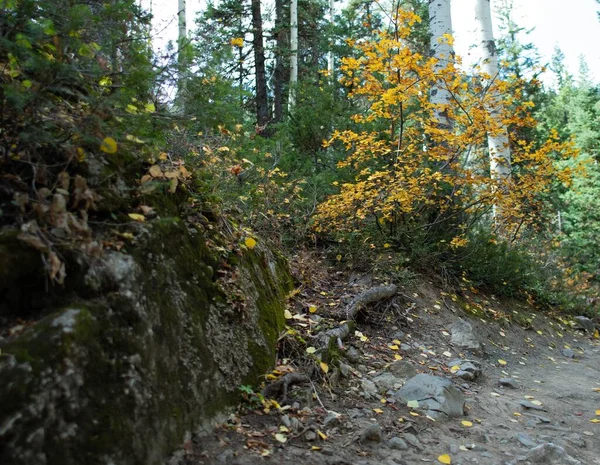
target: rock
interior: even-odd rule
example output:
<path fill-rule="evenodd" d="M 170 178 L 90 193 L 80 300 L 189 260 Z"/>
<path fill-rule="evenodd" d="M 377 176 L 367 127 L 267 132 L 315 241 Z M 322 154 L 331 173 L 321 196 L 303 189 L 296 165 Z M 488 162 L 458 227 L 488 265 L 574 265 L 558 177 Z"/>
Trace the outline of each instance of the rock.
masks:
<path fill-rule="evenodd" d="M 404 339 L 405 335 L 405 333 L 401 331 L 398 331 L 394 332 L 391 338 L 393 339 L 400 340 L 400 341 Z"/>
<path fill-rule="evenodd" d="M 595 331 L 595 327 L 594 322 L 590 319 L 584 316 L 578 316 L 573 319 L 584 329 L 584 330 L 590 334 L 593 334 Z"/>
<path fill-rule="evenodd" d="M 534 441 L 531 437 L 526 434 L 521 432 L 516 435 L 516 439 L 523 445 L 528 448 L 532 448 L 538 445 L 538 443 Z"/>
<path fill-rule="evenodd" d="M 353 364 L 358 362 L 360 358 L 360 355 L 358 351 L 352 346 L 350 346 L 344 355 L 347 360 L 351 363 Z"/>
<path fill-rule="evenodd" d="M 284 415 L 282 415 L 281 420 L 282 424 L 288 428 L 291 428 L 291 421 L 288 415 L 286 414 Z"/>
<path fill-rule="evenodd" d="M 374 382 L 369 380 L 363 379 L 362 381 L 361 379 L 362 395 L 367 399 L 369 399 L 378 397 L 378 394 L 377 387 Z"/>
<path fill-rule="evenodd" d="M 532 418 L 538 423 L 543 423 L 547 424 L 551 423 L 551 420 L 549 418 L 542 416 L 529 413 L 523 413 L 523 416 L 526 416 Z"/>
<path fill-rule="evenodd" d="M 412 350 L 412 346 L 408 344 L 404 343 L 403 342 L 400 346 L 400 349 L 404 351 L 408 351 Z"/>
<path fill-rule="evenodd" d="M 311 442 L 316 440 L 317 436 L 315 432 L 311 430 L 310 430 L 305 433 L 304 437 L 306 441 Z"/>
<path fill-rule="evenodd" d="M 340 372 L 342 376 L 347 377 L 349 376 L 350 370 L 350 366 L 342 362 L 340 362 L 339 365 Z"/>
<path fill-rule="evenodd" d="M 217 462 L 221 464 L 225 464 L 229 465 L 233 461 L 234 455 L 234 451 L 231 449 L 227 449 L 217 456 Z"/>
<path fill-rule="evenodd" d="M 476 377 L 474 373 L 468 371 L 460 370 L 459 371 L 455 373 L 455 375 L 461 378 L 466 380 L 471 381 L 475 380 Z"/>
<path fill-rule="evenodd" d="M 390 373 L 383 373 L 373 378 L 373 381 L 376 385 L 380 391 L 386 392 L 390 390 L 397 389 L 402 385 L 402 381 Z"/>
<path fill-rule="evenodd" d="M 451 343 L 462 348 L 466 349 L 481 355 L 483 347 L 475 335 L 471 323 L 463 319 L 459 319 L 450 326 L 451 338 Z"/>
<path fill-rule="evenodd" d="M 513 465 L 520 462 L 524 462 L 536 464 L 551 465 L 584 465 L 580 461 L 575 459 L 567 454 L 563 448 L 553 443 L 545 443 L 531 449 L 524 457 L 520 457 L 515 461 L 510 463 Z"/>
<path fill-rule="evenodd" d="M 423 448 L 422 444 L 416 436 L 410 433 L 405 433 L 404 436 L 403 436 L 407 443 L 420 450 L 424 449 Z"/>
<path fill-rule="evenodd" d="M 401 380 L 405 380 L 414 376 L 417 374 L 416 370 L 410 362 L 402 360 L 397 360 L 390 364 L 389 370 L 393 375 Z"/>
<path fill-rule="evenodd" d="M 369 442 L 378 442 L 378 443 L 383 441 L 383 434 L 379 425 L 380 424 L 371 424 L 364 428 L 361 433 L 359 439 L 360 443 Z"/>
<path fill-rule="evenodd" d="M 529 401 L 525 400 L 521 400 L 519 403 L 521 406 L 527 409 L 537 410 L 542 411 L 546 411 L 546 409 L 545 409 L 541 406 L 536 405 Z"/>
<path fill-rule="evenodd" d="M 499 381 L 500 384 L 505 387 L 509 387 L 513 389 L 518 389 L 519 386 L 517 381 L 513 378 L 500 378 Z"/>
<path fill-rule="evenodd" d="M 361 418 L 365 416 L 365 414 L 363 410 L 361 409 L 355 408 L 347 411 L 348 417 L 351 419 Z"/>
<path fill-rule="evenodd" d="M 572 349 L 568 349 L 564 348 L 561 350 L 561 354 L 566 357 L 569 358 L 575 358 L 575 353 Z"/>
<path fill-rule="evenodd" d="M 327 416 L 325 418 L 323 423 L 324 427 L 332 427 L 336 426 L 340 424 L 340 419 L 341 415 L 335 412 L 329 412 Z"/>
<path fill-rule="evenodd" d="M 463 394 L 459 391 L 449 379 L 437 376 L 426 374 L 419 374 L 408 380 L 404 386 L 393 395 L 405 402 L 413 400 L 418 401 L 421 409 L 426 410 L 426 413 L 435 419 L 447 419 L 464 415 L 465 401 Z"/>
<path fill-rule="evenodd" d="M 580 434 L 576 433 L 575 433 L 568 435 L 565 439 L 571 443 L 581 448 L 585 448 L 587 444 Z"/>
<path fill-rule="evenodd" d="M 399 450 L 408 450 L 408 446 L 406 442 L 402 439 L 398 437 L 392 437 L 387 442 L 388 446 L 392 449 Z"/>

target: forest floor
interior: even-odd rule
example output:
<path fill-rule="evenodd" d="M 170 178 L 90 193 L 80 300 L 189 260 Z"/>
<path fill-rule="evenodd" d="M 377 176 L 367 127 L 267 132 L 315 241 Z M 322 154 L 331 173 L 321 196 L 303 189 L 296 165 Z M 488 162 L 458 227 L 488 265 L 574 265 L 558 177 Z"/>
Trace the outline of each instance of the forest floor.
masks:
<path fill-rule="evenodd" d="M 344 320 L 345 310 L 353 297 L 379 284 L 371 275 L 339 272 L 322 260 L 311 270 L 300 258 L 296 264 L 297 279 L 306 283 L 292 299 L 288 324 L 296 333 L 280 339 L 279 370 L 272 379 L 291 371 L 308 374 L 310 382 L 290 386 L 289 401 L 281 404 L 244 405 L 210 434 L 192 438 L 171 462 L 184 465 L 216 464 L 231 465 L 275 464 L 374 465 L 401 465 L 437 463 L 497 465 L 539 463 L 544 464 L 600 464 L 600 341 L 576 327 L 571 318 L 537 310 L 528 303 L 485 295 L 465 282 L 455 290 L 442 287 L 437 279 L 413 278 L 400 287 L 394 298 L 365 307 L 357 321 L 356 332 L 345 341 L 338 369 L 333 362 L 322 368 L 315 355 L 306 354 L 315 334 Z M 466 399 L 465 416 L 434 420 L 419 408 L 410 408 L 393 395 L 408 377 L 420 372 L 450 379 Z M 452 327 L 460 320 L 468 321 L 484 349 L 472 351 L 453 343 Z M 477 369 L 475 380 L 461 378 L 455 367 L 468 362 Z"/>

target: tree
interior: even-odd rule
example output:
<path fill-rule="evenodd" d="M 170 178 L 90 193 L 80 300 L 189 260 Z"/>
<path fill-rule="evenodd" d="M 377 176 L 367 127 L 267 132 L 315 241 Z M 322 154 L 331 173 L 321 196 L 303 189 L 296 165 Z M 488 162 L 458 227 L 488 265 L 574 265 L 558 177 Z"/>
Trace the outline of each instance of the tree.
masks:
<path fill-rule="evenodd" d="M 431 34 L 431 54 L 436 60 L 435 64 L 433 68 L 436 76 L 440 76 L 443 70 L 453 66 L 454 51 L 451 38 L 452 28 L 450 0 L 429 0 L 429 23 Z M 443 79 L 439 77 L 431 90 L 430 98 L 431 103 L 434 107 L 434 114 L 441 127 L 448 129 L 453 125 L 448 115 L 447 109 L 451 102 L 451 94 L 445 84 Z"/>
<path fill-rule="evenodd" d="M 265 130 L 269 120 L 269 110 L 267 92 L 267 87 L 265 67 L 265 55 L 263 39 L 262 17 L 261 10 L 261 0 L 252 0 L 251 4 L 252 16 L 253 44 L 255 67 L 255 79 L 256 93 L 255 97 L 257 128 L 257 132 L 261 133 Z"/>
<path fill-rule="evenodd" d="M 497 182 L 500 193 L 507 193 L 511 178 L 511 154 L 507 128 L 502 120 L 503 116 L 499 78 L 497 51 L 493 35 L 490 0 L 476 0 L 475 7 L 475 17 L 477 25 L 475 32 L 475 37 L 480 59 L 479 63 L 481 76 L 491 96 L 488 106 L 490 118 L 490 126 L 487 131 L 488 137 L 488 145 L 490 164 L 490 174 L 493 180 Z M 496 209 L 496 220 L 498 220 L 498 213 Z"/>
<path fill-rule="evenodd" d="M 290 110 L 294 108 L 296 101 L 296 89 L 298 82 L 298 0 L 291 0 L 290 9 L 290 82 L 290 86 L 288 103 L 288 107 Z"/>

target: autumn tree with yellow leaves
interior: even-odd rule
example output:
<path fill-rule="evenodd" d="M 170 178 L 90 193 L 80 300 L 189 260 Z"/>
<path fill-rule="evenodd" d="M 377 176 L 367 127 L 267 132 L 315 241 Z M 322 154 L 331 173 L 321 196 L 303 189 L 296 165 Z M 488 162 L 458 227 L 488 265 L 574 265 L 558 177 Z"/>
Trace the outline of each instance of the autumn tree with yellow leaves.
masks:
<path fill-rule="evenodd" d="M 557 179 L 568 185 L 571 171 L 558 169 L 555 161 L 572 157 L 576 153 L 573 144 L 560 140 L 555 132 L 543 143 L 534 144 L 515 137 L 521 129 L 536 125 L 530 111 L 533 104 L 507 92 L 511 83 L 497 79 L 489 81 L 463 75 L 449 59 L 441 67 L 439 58 L 425 56 L 413 50 L 407 40 L 412 27 L 422 19 L 410 11 L 397 10 L 394 15 L 395 32 L 379 31 L 375 40 L 350 44 L 360 51 L 360 58 L 342 58 L 343 81 L 358 110 L 352 117 L 356 128 L 335 132 L 326 145 L 331 146 L 341 144 L 347 155 L 337 166 L 346 174 L 346 182 L 340 183 L 338 192 L 328 197 L 318 208 L 315 228 L 320 232 L 358 234 L 374 243 L 395 240 L 404 246 L 408 245 L 415 231 L 439 231 L 450 233 L 452 237 L 442 237 L 451 248 L 461 247 L 468 241 L 470 231 L 477 225 L 493 225 L 490 220 L 492 208 L 497 205 L 502 213 L 504 239 L 515 240 L 534 219 L 541 205 L 541 197 Z M 490 162 L 485 150 L 488 135 L 501 133 L 506 126 L 512 151 L 512 176 L 509 189 L 500 189 L 499 183 L 507 181 L 490 175 Z M 442 89 L 450 101 L 431 99 L 432 89 Z M 446 33 L 440 40 L 452 46 L 452 37 Z M 440 124 L 440 115 L 453 124 Z"/>

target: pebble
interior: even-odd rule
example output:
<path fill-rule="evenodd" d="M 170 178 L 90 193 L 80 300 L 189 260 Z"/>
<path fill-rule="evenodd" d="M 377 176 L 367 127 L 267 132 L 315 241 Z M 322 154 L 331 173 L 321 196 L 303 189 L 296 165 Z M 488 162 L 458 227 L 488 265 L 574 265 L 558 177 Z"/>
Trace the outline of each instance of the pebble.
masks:
<path fill-rule="evenodd" d="M 571 349 L 566 349 L 566 348 L 561 350 L 562 355 L 568 358 L 575 358 L 575 352 Z"/>
<path fill-rule="evenodd" d="M 399 450 L 407 450 L 408 448 L 406 441 L 401 438 L 397 437 L 393 437 L 387 442 L 388 446 L 392 449 Z"/>
<path fill-rule="evenodd" d="M 350 372 L 350 366 L 342 362 L 340 362 L 339 366 L 340 372 L 344 377 L 348 377 Z"/>
<path fill-rule="evenodd" d="M 351 363 L 355 363 L 359 361 L 360 355 L 358 351 L 355 348 L 351 346 L 346 352 L 345 354 L 345 358 Z"/>
<path fill-rule="evenodd" d="M 315 432 L 310 430 L 305 433 L 305 440 L 311 442 L 316 440 L 317 436 Z"/>
<path fill-rule="evenodd" d="M 418 438 L 414 435 L 410 433 L 407 433 L 403 435 L 406 442 L 420 450 L 424 449 Z"/>
<path fill-rule="evenodd" d="M 383 442 L 383 435 L 379 424 L 372 424 L 364 428 L 360 435 L 359 441 L 362 443 L 367 441 L 376 442 Z"/>
<path fill-rule="evenodd" d="M 330 412 L 325 418 L 323 423 L 324 427 L 332 427 L 336 426 L 340 424 L 340 415 L 335 412 Z"/>
<path fill-rule="evenodd" d="M 542 411 L 547 411 L 543 407 L 536 405 L 526 400 L 522 400 L 518 403 L 522 406 L 527 409 L 530 409 Z"/>
<path fill-rule="evenodd" d="M 513 389 L 517 389 L 519 386 L 517 381 L 513 378 L 502 378 L 498 380 L 500 384 L 505 387 L 509 387 Z"/>

